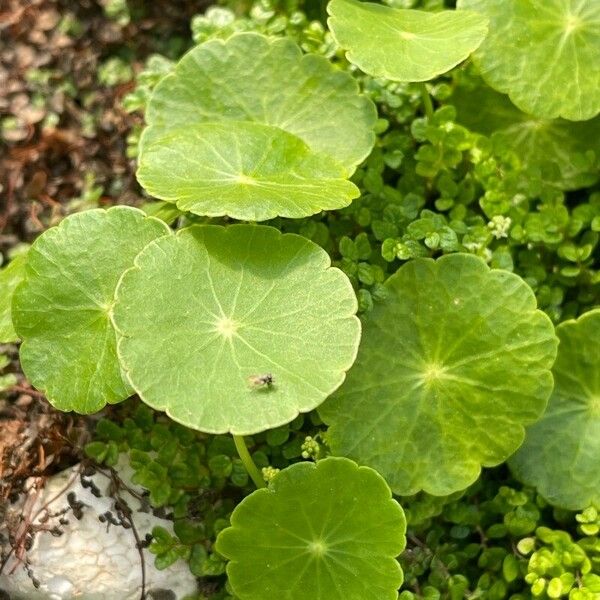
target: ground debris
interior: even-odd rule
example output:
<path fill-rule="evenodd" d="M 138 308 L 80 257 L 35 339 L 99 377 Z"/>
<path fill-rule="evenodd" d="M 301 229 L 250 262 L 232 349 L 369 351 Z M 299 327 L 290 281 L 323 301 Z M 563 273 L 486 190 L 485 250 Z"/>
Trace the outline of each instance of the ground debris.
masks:
<path fill-rule="evenodd" d="M 0 439 L 0 517 L 2 516 L 3 506 L 17 494 L 21 492 L 26 479 L 33 476 L 46 477 L 81 459 L 83 446 L 89 439 L 88 426 L 84 418 L 62 413 L 54 409 L 34 391 L 24 387 L 14 400 L 0 400 L 0 428 L 2 432 Z"/>
<path fill-rule="evenodd" d="M 126 113 L 121 104 L 122 99 L 134 86 L 133 76 L 142 68 L 147 55 L 158 52 L 180 54 L 190 42 L 189 21 L 194 14 L 202 11 L 207 3 L 202 0 L 152 3 L 128 1 L 133 18 L 124 20 L 107 18 L 106 2 L 90 0 L 0 0 L 0 252 L 7 252 L 17 240 L 27 242 L 69 213 L 86 207 L 119 204 L 137 205 L 141 202 L 141 192 L 134 175 L 135 161 L 127 157 L 127 135 L 142 124 L 142 115 Z M 111 60 L 120 62 L 129 74 L 124 80 L 113 81 L 110 74 L 102 76 Z"/>

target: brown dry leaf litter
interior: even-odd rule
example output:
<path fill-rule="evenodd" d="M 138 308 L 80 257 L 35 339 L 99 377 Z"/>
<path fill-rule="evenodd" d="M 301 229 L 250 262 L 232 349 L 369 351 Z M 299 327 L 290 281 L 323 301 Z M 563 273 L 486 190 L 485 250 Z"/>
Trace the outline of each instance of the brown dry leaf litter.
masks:
<path fill-rule="evenodd" d="M 46 477 L 82 459 L 82 446 L 89 440 L 88 428 L 84 419 L 55 411 L 33 391 L 26 388 L 15 389 L 18 395 L 15 401 L 0 401 L 0 485 L 0 507 L 20 492 L 26 479 L 32 476 Z"/>
<path fill-rule="evenodd" d="M 134 86 L 133 80 L 111 86 L 100 83 L 98 77 L 104 63 L 111 58 L 120 57 L 137 73 L 148 55 L 174 48 L 172 40 L 180 38 L 183 45 L 191 43 L 189 25 L 192 16 L 206 8 L 205 0 L 168 0 L 149 3 L 138 0 L 128 2 L 133 17 L 126 26 L 107 18 L 101 2 L 90 0 L 0 0 L 0 251 L 5 252 L 18 240 L 28 241 L 73 209 L 69 204 L 82 195 L 89 186 L 90 179 L 103 190 L 99 202 L 100 206 L 118 203 L 135 204 L 140 202 L 140 191 L 134 176 L 135 162 L 126 157 L 127 137 L 133 126 L 142 124 L 141 116 L 128 114 L 121 106 L 121 100 Z"/>

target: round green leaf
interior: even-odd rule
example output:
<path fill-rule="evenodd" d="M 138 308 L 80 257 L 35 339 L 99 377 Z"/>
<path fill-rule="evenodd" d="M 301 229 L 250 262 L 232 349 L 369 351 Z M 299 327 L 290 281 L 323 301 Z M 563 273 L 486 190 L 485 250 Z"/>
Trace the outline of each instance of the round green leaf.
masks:
<path fill-rule="evenodd" d="M 14 329 L 12 320 L 11 309 L 12 298 L 16 288 L 21 282 L 25 276 L 26 254 L 15 257 L 6 267 L 0 270 L 0 343 L 8 343 L 17 341 L 18 337 Z"/>
<path fill-rule="evenodd" d="M 360 95 L 356 81 L 349 74 L 335 68 L 325 57 L 313 55 L 304 55 L 296 44 L 289 39 L 272 40 L 254 33 L 235 34 L 225 41 L 212 40 L 193 49 L 182 58 L 173 72 L 158 84 L 150 100 L 146 116 L 150 128 L 145 132 L 141 148 L 142 156 L 148 143 L 174 128 L 209 122 L 225 123 L 246 121 L 274 126 L 299 138 L 314 152 L 326 154 L 346 168 L 350 173 L 370 152 L 375 140 L 373 130 L 377 117 L 375 106 L 369 99 Z"/>
<path fill-rule="evenodd" d="M 600 3 L 596 0 L 458 0 L 457 7 L 478 12 L 489 19 L 490 33 L 474 55 L 474 59 L 487 83 L 499 91 L 507 94 L 518 107 L 527 113 L 546 118 L 562 117 L 571 120 L 587 120 L 600 113 Z"/>
<path fill-rule="evenodd" d="M 182 230 L 175 236 L 155 240 L 136 258 L 135 267 L 125 273 L 118 288 L 113 318 L 120 337 L 118 352 L 130 382 L 141 398 L 153 408 L 166 411 L 171 418 L 189 427 L 211 433 L 251 434 L 290 422 L 300 413 L 312 410 L 339 386 L 355 358 L 360 335 L 356 298 L 348 278 L 339 270 L 331 267 L 327 253 L 308 239 L 264 226 L 238 225 L 229 227 L 197 226 Z M 271 374 L 273 385 L 252 385 L 251 380 Z"/>
<path fill-rule="evenodd" d="M 123 272 L 132 265 L 135 255 L 152 240 L 169 232 L 167 226 L 157 219 L 146 217 L 142 211 L 128 207 L 115 207 L 108 210 L 92 210 L 66 217 L 57 227 L 49 229 L 37 239 L 28 252 L 25 280 L 18 286 L 13 297 L 12 314 L 16 332 L 23 341 L 20 350 L 21 366 L 30 382 L 45 393 L 49 401 L 60 410 L 90 413 L 98 411 L 107 403 L 120 402 L 131 394 L 131 389 L 123 380 L 116 354 L 116 338 L 109 316 L 117 283 Z"/>
<path fill-rule="evenodd" d="M 355 0 L 332 0 L 328 5 L 328 24 L 337 43 L 347 51 L 348 60 L 370 75 L 396 81 L 413 82 L 426 81 L 446 72 L 467 58 L 482 42 L 487 32 L 487 19 L 476 13 L 458 13 L 454 11 L 429 12 L 406 9 L 395 9 L 383 5 Z"/>
<path fill-rule="evenodd" d="M 516 476 L 529 484 L 536 486 L 542 495 L 553 504 L 573 510 L 583 509 L 592 504 L 600 506 L 600 309 L 595 309 L 574 320 L 567 321 L 558 326 L 556 331 L 560 341 L 557 359 L 553 369 L 555 387 L 545 414 L 540 421 L 528 428 L 524 444 L 510 461 L 510 465 Z"/>
<path fill-rule="evenodd" d="M 600 116 L 588 122 L 574 122 L 561 119 L 536 118 L 521 111 L 504 95 L 496 92 L 487 86 L 482 85 L 473 89 L 458 87 L 453 94 L 452 103 L 457 108 L 457 120 L 472 130 L 491 136 L 493 140 L 516 153 L 525 168 L 538 168 L 545 184 L 551 184 L 562 190 L 572 190 L 593 185 L 600 178 Z"/>
<path fill-rule="evenodd" d="M 363 318 L 364 334 L 356 364 L 341 389 L 318 410 L 329 426 L 328 441 L 334 453 L 350 457 L 379 471 L 397 494 L 410 495 L 422 490 L 435 495 L 446 495 L 466 487 L 477 478 L 481 466 L 496 466 L 515 451 L 524 439 L 524 427 L 538 419 L 543 412 L 552 389 L 551 367 L 556 353 L 557 342 L 551 320 L 537 308 L 534 293 L 519 277 L 506 271 L 490 270 L 482 259 L 466 254 L 451 254 L 438 259 L 416 259 L 405 264 L 386 283 L 388 297 Z"/>
<path fill-rule="evenodd" d="M 297 463 L 280 472 L 267 489 L 258 490 L 239 503 L 231 517 L 231 526 L 220 533 L 216 545 L 217 551 L 230 560 L 227 569 L 228 578 L 236 596 L 243 600 L 334 600 L 396 600 L 403 573 L 395 558 L 405 547 L 406 522 L 400 505 L 392 499 L 390 490 L 381 476 L 373 470 L 342 458 L 327 458 L 316 463 Z"/>
<path fill-rule="evenodd" d="M 149 193 L 161 199 L 176 203 L 180 210 L 211 216 L 227 215 L 237 219 L 259 221 L 277 217 L 302 217 L 325 210 L 338 209 L 348 205 L 360 193 L 357 187 L 345 179 L 347 173 L 342 166 L 327 155 L 314 153 L 299 138 L 273 126 L 247 122 L 208 123 L 175 129 L 147 147 L 140 161 L 138 179 Z"/>

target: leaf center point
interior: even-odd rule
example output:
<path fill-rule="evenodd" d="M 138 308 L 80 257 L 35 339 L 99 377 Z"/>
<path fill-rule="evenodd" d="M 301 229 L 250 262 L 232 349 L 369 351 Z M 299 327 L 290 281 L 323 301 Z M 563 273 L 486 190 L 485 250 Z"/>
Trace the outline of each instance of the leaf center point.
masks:
<path fill-rule="evenodd" d="M 577 15 L 572 14 L 568 14 L 565 21 L 565 31 L 567 35 L 571 34 L 580 28 L 584 24 L 581 18 Z"/>
<path fill-rule="evenodd" d="M 316 540 L 308 543 L 308 548 L 309 552 L 317 557 L 320 557 L 326 554 L 328 549 L 327 546 L 323 540 Z"/>
<path fill-rule="evenodd" d="M 442 379 L 446 373 L 446 369 L 443 365 L 434 362 L 426 365 L 425 366 L 422 376 L 423 381 L 427 384 L 431 384 L 438 380 Z"/>
<path fill-rule="evenodd" d="M 237 175 L 236 179 L 239 184 L 248 185 L 257 185 L 257 181 L 253 178 L 242 173 L 238 175 Z"/>
<path fill-rule="evenodd" d="M 224 317 L 216 322 L 215 330 L 222 336 L 226 338 L 231 339 L 235 334 L 238 328 L 238 323 L 228 317 Z"/>

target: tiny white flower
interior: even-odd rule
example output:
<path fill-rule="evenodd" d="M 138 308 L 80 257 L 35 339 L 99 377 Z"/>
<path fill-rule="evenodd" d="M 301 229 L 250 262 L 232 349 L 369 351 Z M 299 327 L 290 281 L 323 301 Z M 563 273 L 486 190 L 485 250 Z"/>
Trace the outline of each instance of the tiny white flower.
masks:
<path fill-rule="evenodd" d="M 508 232 L 512 223 L 511 217 L 506 217 L 499 215 L 492 217 L 492 220 L 488 223 L 488 227 L 491 231 L 492 235 L 497 239 L 506 238 L 508 237 Z"/>

